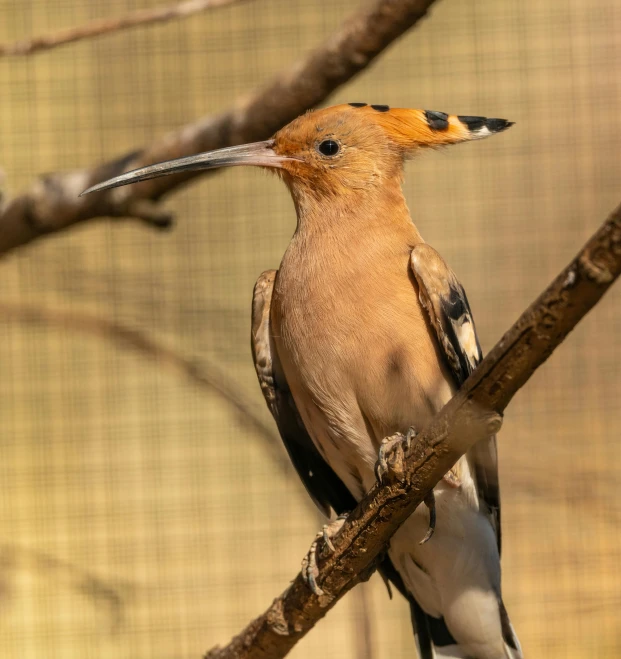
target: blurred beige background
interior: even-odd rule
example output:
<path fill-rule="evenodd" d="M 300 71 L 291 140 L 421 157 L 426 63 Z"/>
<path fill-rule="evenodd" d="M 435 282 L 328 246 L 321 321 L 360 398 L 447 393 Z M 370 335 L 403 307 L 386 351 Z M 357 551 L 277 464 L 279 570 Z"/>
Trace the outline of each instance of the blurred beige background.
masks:
<path fill-rule="evenodd" d="M 253 413 L 273 431 L 276 450 L 222 396 L 137 351 L 69 326 L 0 316 L 0 656 L 24 659 L 191 659 L 235 633 L 287 586 L 320 523 L 300 483 L 287 472 L 253 372 L 249 347 L 249 308 L 254 281 L 262 270 L 277 266 L 294 227 L 293 206 L 283 185 L 265 173 L 237 169 L 197 183 L 167 201 L 179 218 L 173 232 L 157 233 L 136 223 L 100 220 L 17 251 L 0 261 L 0 304 L 32 305 L 49 313 L 89 314 L 137 329 L 205 367 L 215 363 Z M 467 289 L 484 349 L 492 345 L 621 200 L 621 6 L 617 0 L 441 0 L 428 19 L 333 99 L 506 117 L 518 123 L 496 139 L 428 155 L 409 165 L 405 185 L 410 206 L 423 235 L 447 258 Z M 617 476 L 621 463 L 621 287 L 617 286 L 572 334 L 509 407 L 500 440 L 503 503 L 505 600 L 528 657 L 605 659 L 621 656 L 621 514 Z M 10 193 L 23 189 L 41 172 L 84 166 L 123 153 L 199 116 L 219 110 L 324 39 L 359 2 L 352 0 L 258 0 L 168 25 L 134 30 L 22 59 L 0 59 L 0 161 Z M 0 0 L 0 42 L 165 3 L 152 0 Z M 295 659 L 358 657 L 364 616 L 362 595 L 354 591 L 292 651 Z M 379 577 L 364 587 L 373 659 L 415 656 L 406 605 L 389 599 Z"/>

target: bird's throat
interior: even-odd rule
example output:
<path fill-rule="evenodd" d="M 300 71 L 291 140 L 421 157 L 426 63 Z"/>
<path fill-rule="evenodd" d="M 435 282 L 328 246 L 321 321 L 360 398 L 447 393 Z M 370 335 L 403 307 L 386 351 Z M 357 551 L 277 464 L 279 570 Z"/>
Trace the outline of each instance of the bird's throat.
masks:
<path fill-rule="evenodd" d="M 377 239 L 400 236 L 409 242 L 415 244 L 423 241 L 411 218 L 400 184 L 391 180 L 382 186 L 374 186 L 370 189 L 362 191 L 356 190 L 355 194 L 341 195 L 319 194 L 304 187 L 291 186 L 291 192 L 297 215 L 296 236 L 301 239 L 327 241 L 334 243 L 357 243 L 361 234 L 372 234 Z"/>

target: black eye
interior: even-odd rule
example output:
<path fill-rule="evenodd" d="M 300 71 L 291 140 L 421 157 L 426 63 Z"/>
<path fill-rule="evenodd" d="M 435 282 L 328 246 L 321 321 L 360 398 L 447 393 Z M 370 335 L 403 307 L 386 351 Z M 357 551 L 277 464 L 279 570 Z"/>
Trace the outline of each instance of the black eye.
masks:
<path fill-rule="evenodd" d="M 339 152 L 340 148 L 339 144 L 333 140 L 325 140 L 319 144 L 318 149 L 320 153 L 326 156 L 334 156 Z"/>

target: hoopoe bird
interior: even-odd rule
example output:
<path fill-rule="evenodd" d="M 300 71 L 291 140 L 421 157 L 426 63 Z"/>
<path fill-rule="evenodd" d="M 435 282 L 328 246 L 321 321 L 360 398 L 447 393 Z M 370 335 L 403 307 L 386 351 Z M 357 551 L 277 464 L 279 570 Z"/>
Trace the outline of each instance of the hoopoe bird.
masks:
<path fill-rule="evenodd" d="M 324 514 L 349 512 L 374 484 L 379 451 L 379 472 L 386 468 L 384 437 L 406 432 L 408 442 L 447 403 L 482 358 L 467 297 L 455 275 L 435 249 L 426 244 L 410 216 L 402 190 L 404 161 L 422 150 L 487 137 L 513 125 L 506 120 L 358 103 L 350 103 L 307 113 L 288 124 L 267 141 L 231 147 L 141 168 L 88 189 L 92 192 L 181 171 L 245 165 L 275 169 L 289 188 L 297 215 L 297 227 L 278 270 L 262 273 L 255 286 L 252 309 L 252 351 L 261 388 L 291 459 L 311 497 Z M 494 436 L 474 446 L 435 487 L 428 511 L 420 506 L 394 535 L 380 571 L 409 601 L 420 658 L 459 657 L 479 659 L 517 659 L 524 657 L 501 597 L 500 547 L 501 535 L 496 440 Z M 314 587 L 314 565 L 307 561 L 309 584 Z M 425 535 L 430 516 L 436 525 Z"/>

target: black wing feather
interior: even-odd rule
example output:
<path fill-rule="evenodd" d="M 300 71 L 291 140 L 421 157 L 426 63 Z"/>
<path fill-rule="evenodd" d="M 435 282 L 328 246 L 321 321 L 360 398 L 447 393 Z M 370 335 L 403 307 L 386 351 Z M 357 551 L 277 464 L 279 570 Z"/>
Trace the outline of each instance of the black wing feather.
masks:
<path fill-rule="evenodd" d="M 474 321 L 466 293 L 454 274 L 433 248 L 424 243 L 413 248 L 411 259 L 412 270 L 419 288 L 419 295 L 421 303 L 428 313 L 430 322 L 434 329 L 457 387 L 460 388 L 482 359 L 482 353 L 476 332 Z M 473 470 L 479 498 L 488 508 L 496 536 L 499 552 L 501 548 L 500 497 L 498 481 L 496 436 L 475 444 L 468 453 Z"/>
<path fill-rule="evenodd" d="M 253 297 L 251 345 L 255 367 L 261 388 L 267 404 L 275 420 L 285 447 L 294 466 L 313 501 L 326 516 L 330 516 L 330 506 L 340 515 L 355 508 L 356 501 L 344 484 L 320 454 L 316 448 L 302 421 L 281 367 L 270 332 L 270 313 L 271 301 L 276 272 L 272 270 L 262 273 L 255 286 Z"/>
<path fill-rule="evenodd" d="M 296 470 L 313 501 L 324 514 L 328 517 L 330 507 L 339 515 L 349 512 L 356 506 L 356 501 L 344 484 L 324 459 L 316 448 L 304 426 L 290 391 L 281 387 L 278 379 L 275 383 L 275 395 L 279 410 L 278 415 L 274 414 L 275 419 L 285 447 Z"/>

